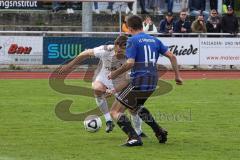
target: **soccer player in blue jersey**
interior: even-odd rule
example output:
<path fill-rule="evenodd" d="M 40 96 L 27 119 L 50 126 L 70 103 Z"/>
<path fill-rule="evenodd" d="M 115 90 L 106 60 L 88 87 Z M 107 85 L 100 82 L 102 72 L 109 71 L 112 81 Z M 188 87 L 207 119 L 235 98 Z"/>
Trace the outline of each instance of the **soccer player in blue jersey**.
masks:
<path fill-rule="evenodd" d="M 164 129 L 158 125 L 158 124 L 154 119 L 149 110 L 144 107 L 143 106 L 145 102 L 151 95 L 154 91 L 156 87 L 158 81 L 157 60 L 160 54 L 170 59 L 170 61 L 175 72 L 175 80 L 177 84 L 182 84 L 182 80 L 179 74 L 177 60 L 173 53 L 169 51 L 167 47 L 158 39 L 149 35 L 148 35 L 143 32 L 142 19 L 138 16 L 134 15 L 127 18 L 127 24 L 129 29 L 129 33 L 133 36 L 127 40 L 127 44 L 126 53 L 127 59 L 126 63 L 116 70 L 111 72 L 108 76 L 109 79 L 114 79 L 119 76 L 123 73 L 131 69 L 131 81 L 127 87 L 125 87 L 117 97 L 112 107 L 111 112 L 112 117 L 116 120 L 118 125 L 128 136 L 128 141 L 123 145 L 128 146 L 140 146 L 143 144 L 140 137 L 136 133 L 133 128 L 128 118 L 123 112 L 127 109 L 133 111 L 139 115 L 143 121 L 151 127 L 160 143 L 165 143 L 167 140 L 167 136 L 168 132 Z"/>

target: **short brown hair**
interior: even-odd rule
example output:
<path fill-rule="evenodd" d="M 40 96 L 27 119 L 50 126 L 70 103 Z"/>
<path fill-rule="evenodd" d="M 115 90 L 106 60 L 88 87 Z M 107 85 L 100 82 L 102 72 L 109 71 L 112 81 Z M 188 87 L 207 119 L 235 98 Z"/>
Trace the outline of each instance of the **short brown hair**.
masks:
<path fill-rule="evenodd" d="M 182 12 L 186 12 L 189 11 L 185 8 L 181 10 L 180 13 Z"/>
<path fill-rule="evenodd" d="M 126 47 L 126 45 L 128 37 L 124 35 L 119 35 L 114 42 L 115 45 L 119 45 L 121 47 Z"/>
<path fill-rule="evenodd" d="M 127 26 L 133 29 L 134 30 L 141 30 L 143 27 L 142 22 L 143 24 L 143 22 L 142 18 L 136 15 L 133 15 L 127 18 Z"/>

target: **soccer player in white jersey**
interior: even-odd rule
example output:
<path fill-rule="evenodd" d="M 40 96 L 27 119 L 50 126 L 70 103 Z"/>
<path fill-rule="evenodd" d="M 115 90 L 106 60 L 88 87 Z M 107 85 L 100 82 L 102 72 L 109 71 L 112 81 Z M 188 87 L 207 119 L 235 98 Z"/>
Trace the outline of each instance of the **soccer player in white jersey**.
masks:
<path fill-rule="evenodd" d="M 104 115 L 106 122 L 106 132 L 108 133 L 112 131 L 114 127 L 114 124 L 110 115 L 106 98 L 106 94 L 115 94 L 115 95 L 128 85 L 129 81 L 126 73 L 121 75 L 115 80 L 110 80 L 106 77 L 110 72 L 115 70 L 121 66 L 126 60 L 125 55 L 126 43 L 128 38 L 125 36 L 118 36 L 115 41 L 114 45 L 104 45 L 91 49 L 86 50 L 79 54 L 76 58 L 66 65 L 63 66 L 59 71 L 59 73 L 63 73 L 68 71 L 76 65 L 83 61 L 85 59 L 91 57 L 96 57 L 100 59 L 101 63 L 100 68 L 97 69 L 98 73 L 96 75 L 93 80 L 92 87 L 94 91 L 96 102 L 100 109 Z M 147 137 L 142 131 L 141 126 L 142 121 L 138 115 L 132 115 L 133 124 L 138 135 L 142 137 Z"/>

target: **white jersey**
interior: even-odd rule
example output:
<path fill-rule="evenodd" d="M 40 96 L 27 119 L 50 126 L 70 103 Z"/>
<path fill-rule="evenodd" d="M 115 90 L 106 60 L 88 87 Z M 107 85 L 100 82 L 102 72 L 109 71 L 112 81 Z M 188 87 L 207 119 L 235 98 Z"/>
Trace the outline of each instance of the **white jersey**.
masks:
<path fill-rule="evenodd" d="M 115 88 L 114 86 L 126 79 L 126 74 L 123 74 L 118 77 L 114 80 L 109 80 L 108 77 L 107 77 L 110 72 L 115 70 L 119 68 L 123 64 L 125 63 L 126 59 L 117 59 L 114 52 L 114 45 L 103 45 L 93 49 L 93 50 L 95 57 L 99 58 L 101 62 L 101 66 L 100 64 L 98 69 L 99 71 L 95 77 L 94 81 L 96 80 L 102 82 L 106 87 L 110 89 L 114 89 Z"/>

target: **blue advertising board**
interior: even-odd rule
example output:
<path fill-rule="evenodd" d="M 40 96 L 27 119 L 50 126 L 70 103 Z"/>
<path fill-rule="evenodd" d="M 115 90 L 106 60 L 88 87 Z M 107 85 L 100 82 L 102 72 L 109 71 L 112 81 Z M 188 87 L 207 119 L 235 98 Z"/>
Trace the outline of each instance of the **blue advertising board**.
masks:
<path fill-rule="evenodd" d="M 44 37 L 43 42 L 43 64 L 46 65 L 58 65 L 70 60 L 76 57 L 78 54 L 86 49 L 94 48 L 95 47 L 106 44 L 113 44 L 114 42 L 114 38 L 110 38 L 90 37 Z M 85 61 L 85 63 L 92 64 L 97 62 L 96 59 L 90 59 L 87 61 Z"/>

